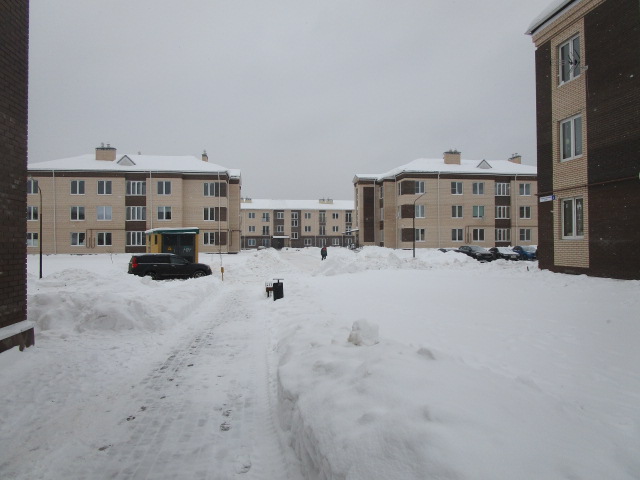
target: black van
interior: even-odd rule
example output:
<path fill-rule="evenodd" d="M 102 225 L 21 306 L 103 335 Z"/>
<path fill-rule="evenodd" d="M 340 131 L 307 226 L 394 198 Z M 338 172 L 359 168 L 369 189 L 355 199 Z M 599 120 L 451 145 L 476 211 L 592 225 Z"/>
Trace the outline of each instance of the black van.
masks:
<path fill-rule="evenodd" d="M 179 278 L 196 278 L 213 274 L 211 268 L 207 265 L 199 263 L 192 263 L 180 256 L 174 254 L 164 253 L 157 253 L 153 254 L 136 254 L 131 257 L 128 268 L 128 273 L 140 276 L 148 276 L 154 279 Z"/>

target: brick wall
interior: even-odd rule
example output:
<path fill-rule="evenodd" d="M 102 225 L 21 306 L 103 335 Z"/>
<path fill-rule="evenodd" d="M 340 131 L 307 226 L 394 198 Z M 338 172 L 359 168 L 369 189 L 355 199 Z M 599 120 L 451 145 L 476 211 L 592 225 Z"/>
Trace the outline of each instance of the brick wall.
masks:
<path fill-rule="evenodd" d="M 26 200 L 27 120 L 28 50 L 28 2 L 24 0 L 0 0 L 0 221 L 2 225 L 0 232 L 0 328 L 26 320 L 26 226 L 25 222 Z M 0 351 L 22 343 L 20 338 L 14 336 L 0 342 Z M 32 341 L 33 330 L 30 330 L 28 345 Z"/>

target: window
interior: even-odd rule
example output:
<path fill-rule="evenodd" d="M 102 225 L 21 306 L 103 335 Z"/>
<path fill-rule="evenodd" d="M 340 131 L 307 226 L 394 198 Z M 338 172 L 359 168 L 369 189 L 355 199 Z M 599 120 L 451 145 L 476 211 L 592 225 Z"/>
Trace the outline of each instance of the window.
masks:
<path fill-rule="evenodd" d="M 519 232 L 520 241 L 523 242 L 531 241 L 531 229 L 527 228 L 521 228 Z"/>
<path fill-rule="evenodd" d="M 84 246 L 85 244 L 85 233 L 83 232 L 72 232 L 71 235 L 71 246 Z"/>
<path fill-rule="evenodd" d="M 326 212 L 324 211 L 320 211 L 319 214 L 319 222 L 321 223 L 325 223 L 326 221 Z"/>
<path fill-rule="evenodd" d="M 474 182 L 473 185 L 473 194 L 476 195 L 484 195 L 484 182 Z"/>
<path fill-rule="evenodd" d="M 269 239 L 262 239 L 262 242 L 261 242 L 264 247 L 269 247 Z"/>
<path fill-rule="evenodd" d="M 579 36 L 576 36 L 559 46 L 559 73 L 560 85 L 576 78 L 581 74 L 580 59 L 580 45 Z"/>
<path fill-rule="evenodd" d="M 510 196 L 510 183 L 496 183 L 496 196 Z"/>
<path fill-rule="evenodd" d="M 332 215 L 332 219 L 337 220 L 339 219 L 339 213 L 335 212 L 333 212 Z"/>
<path fill-rule="evenodd" d="M 311 226 L 305 226 L 304 228 L 304 232 L 307 233 L 311 232 Z"/>
<path fill-rule="evenodd" d="M 378 187 L 379 193 L 379 198 L 382 199 L 384 198 L 384 189 L 382 185 Z"/>
<path fill-rule="evenodd" d="M 463 216 L 463 206 L 461 205 L 453 205 L 452 208 L 452 218 L 462 218 Z"/>
<path fill-rule="evenodd" d="M 339 246 L 340 244 L 340 239 L 338 238 L 333 238 L 332 241 L 332 245 L 335 246 Z"/>
<path fill-rule="evenodd" d="M 158 181 L 157 184 L 157 194 L 160 195 L 171 195 L 171 181 Z"/>
<path fill-rule="evenodd" d="M 323 236 L 326 235 L 326 227 L 325 225 L 321 225 L 320 227 L 319 225 L 319 235 Z"/>
<path fill-rule="evenodd" d="M 283 211 L 280 211 L 276 212 L 276 219 L 282 220 L 283 218 L 284 220 L 284 213 Z"/>
<path fill-rule="evenodd" d="M 423 228 L 421 229 L 415 229 L 415 237 L 414 237 L 416 242 L 424 242 L 425 240 L 425 229 Z"/>
<path fill-rule="evenodd" d="M 456 195 L 462 195 L 463 193 L 463 186 L 462 182 L 451 182 L 451 194 Z"/>
<path fill-rule="evenodd" d="M 583 198 L 578 197 L 572 198 L 562 199 L 562 235 L 564 239 L 583 238 L 584 235 Z"/>
<path fill-rule="evenodd" d="M 248 214 L 248 218 L 251 219 L 255 219 L 256 217 L 256 216 L 255 212 L 249 212 Z"/>
<path fill-rule="evenodd" d="M 346 211 L 345 214 L 345 222 L 348 223 L 352 223 L 352 211 Z"/>
<path fill-rule="evenodd" d="M 310 219 L 312 218 L 312 214 L 309 212 L 305 212 L 304 217 L 306 219 Z"/>
<path fill-rule="evenodd" d="M 415 205 L 415 213 L 414 211 L 415 218 L 425 218 L 425 205 Z"/>
<path fill-rule="evenodd" d="M 97 245 L 100 246 L 111 246 L 112 244 L 112 236 L 111 232 L 98 232 L 97 235 Z"/>
<path fill-rule="evenodd" d="M 463 240 L 463 229 L 452 229 L 451 232 L 451 237 L 452 241 L 458 242 L 462 242 Z"/>
<path fill-rule="evenodd" d="M 157 208 L 157 216 L 158 220 L 171 220 L 172 216 L 171 206 L 160 206 L 158 207 Z"/>
<path fill-rule="evenodd" d="M 73 221 L 81 221 L 85 220 L 85 207 L 83 206 L 72 206 L 70 210 L 71 210 L 70 219 Z"/>
<path fill-rule="evenodd" d="M 38 181 L 33 179 L 28 179 L 26 185 L 27 190 L 27 194 L 38 194 Z"/>
<path fill-rule="evenodd" d="M 27 206 L 27 220 L 30 221 L 38 220 L 38 207 L 34 206 Z"/>
<path fill-rule="evenodd" d="M 425 182 L 423 181 L 416 181 L 415 184 L 415 194 L 424 194 L 425 192 Z"/>
<path fill-rule="evenodd" d="M 111 195 L 112 193 L 112 181 L 110 180 L 99 180 L 97 184 L 97 191 L 98 195 Z"/>
<path fill-rule="evenodd" d="M 531 194 L 531 184 L 529 183 L 520 183 L 519 186 L 519 194 L 522 196 L 530 196 Z"/>
<path fill-rule="evenodd" d="M 256 226 L 250 226 L 249 225 L 248 230 L 250 233 L 254 233 L 256 230 Z"/>
<path fill-rule="evenodd" d="M 530 219 L 531 217 L 531 207 L 529 206 L 520 206 L 519 209 L 519 218 L 522 219 Z"/>
<path fill-rule="evenodd" d="M 473 206 L 473 217 L 476 218 L 484 218 L 485 214 L 485 207 L 483 206 Z"/>
<path fill-rule="evenodd" d="M 146 181 L 126 181 L 126 195 L 131 196 L 142 196 L 146 195 Z"/>
<path fill-rule="evenodd" d="M 268 212 L 263 212 L 262 215 L 262 221 L 265 222 L 269 222 L 270 220 L 270 213 Z"/>
<path fill-rule="evenodd" d="M 477 241 L 481 242 L 485 240 L 485 233 L 484 229 L 478 228 L 474 228 L 472 234 L 473 241 Z"/>
<path fill-rule="evenodd" d="M 256 239 L 248 239 L 248 245 L 249 247 L 253 247 L 256 246 Z"/>
<path fill-rule="evenodd" d="M 561 160 L 567 160 L 582 156 L 582 119 L 580 115 L 573 117 L 565 120 L 561 122 L 560 127 Z"/>
<path fill-rule="evenodd" d="M 308 246 L 312 246 L 312 239 L 308 238 L 305 238 L 304 241 L 304 245 L 308 247 Z"/>
<path fill-rule="evenodd" d="M 291 218 L 294 219 L 298 219 L 299 217 L 299 212 L 291 212 Z"/>
<path fill-rule="evenodd" d="M 84 195 L 85 193 L 85 184 L 84 180 L 72 180 L 71 183 L 71 194 L 74 195 Z"/>
<path fill-rule="evenodd" d="M 204 182 L 203 187 L 203 192 L 204 196 L 208 196 L 217 197 L 225 196 L 222 187 L 223 183 L 213 182 Z"/>
<path fill-rule="evenodd" d="M 26 236 L 27 242 L 27 246 L 30 247 L 35 247 L 39 246 L 39 234 L 36 232 L 27 232 Z"/>
<path fill-rule="evenodd" d="M 291 234 L 291 238 L 295 240 L 299 239 L 298 238 L 298 233 L 296 232 L 292 232 Z"/>
<path fill-rule="evenodd" d="M 332 226 L 332 232 L 336 233 L 339 232 L 339 227 L 337 226 Z"/>
<path fill-rule="evenodd" d="M 268 236 L 269 234 L 270 236 L 269 229 L 270 231 L 269 226 L 263 226 L 262 229 L 262 235 Z"/>
<path fill-rule="evenodd" d="M 291 226 L 294 227 L 298 227 L 299 225 L 299 220 L 295 219 L 292 219 L 291 222 Z"/>
<path fill-rule="evenodd" d="M 134 207 L 126 207 L 126 221 L 142 221 L 146 220 L 146 207 L 142 206 L 138 206 Z"/>
<path fill-rule="evenodd" d="M 496 206 L 496 219 L 509 219 L 510 217 L 510 207 L 508 206 Z"/>
<path fill-rule="evenodd" d="M 498 228 L 495 233 L 496 237 L 496 242 L 510 242 L 511 240 L 511 230 L 507 228 Z"/>
<path fill-rule="evenodd" d="M 218 208 L 214 207 L 205 207 L 203 210 L 203 220 L 206 221 L 217 221 L 218 219 Z"/>
<path fill-rule="evenodd" d="M 276 228 L 276 233 L 282 234 L 283 232 L 284 234 L 284 225 L 277 225 Z"/>
<path fill-rule="evenodd" d="M 212 232 L 203 232 L 203 245 L 215 245 L 215 234 Z"/>
<path fill-rule="evenodd" d="M 100 221 L 108 221 L 112 220 L 112 207 L 110 206 L 98 206 L 97 209 L 97 220 Z"/>
<path fill-rule="evenodd" d="M 144 246 L 145 242 L 144 231 L 126 231 L 126 246 Z"/>

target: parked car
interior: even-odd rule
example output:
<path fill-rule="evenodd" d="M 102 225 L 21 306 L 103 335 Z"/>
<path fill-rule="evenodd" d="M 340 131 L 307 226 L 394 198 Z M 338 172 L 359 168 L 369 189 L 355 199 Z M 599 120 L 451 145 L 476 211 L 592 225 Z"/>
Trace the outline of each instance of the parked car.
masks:
<path fill-rule="evenodd" d="M 458 248 L 457 251 L 465 254 L 479 261 L 492 261 L 494 258 L 492 253 L 487 249 L 483 247 L 474 245 L 465 245 Z"/>
<path fill-rule="evenodd" d="M 509 247 L 493 247 L 488 250 L 493 254 L 494 259 L 518 260 L 520 259 L 520 254 Z"/>
<path fill-rule="evenodd" d="M 519 254 L 521 260 L 537 260 L 537 246 L 516 246 L 512 249 Z"/>
<path fill-rule="evenodd" d="M 193 263 L 178 255 L 167 253 L 154 253 L 152 254 L 136 254 L 131 257 L 128 268 L 128 273 L 140 276 L 148 276 L 154 279 L 183 278 L 196 278 L 213 274 L 211 268 L 207 265 L 199 263 Z"/>

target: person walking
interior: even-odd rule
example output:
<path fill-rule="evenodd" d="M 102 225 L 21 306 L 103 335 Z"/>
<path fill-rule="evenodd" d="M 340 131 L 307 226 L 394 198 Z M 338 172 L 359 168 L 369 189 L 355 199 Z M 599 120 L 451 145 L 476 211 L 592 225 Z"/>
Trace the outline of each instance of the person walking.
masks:
<path fill-rule="evenodd" d="M 321 259 L 324 260 L 326 259 L 327 255 L 327 250 L 326 246 L 323 246 L 321 249 Z"/>

